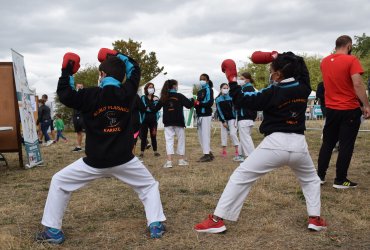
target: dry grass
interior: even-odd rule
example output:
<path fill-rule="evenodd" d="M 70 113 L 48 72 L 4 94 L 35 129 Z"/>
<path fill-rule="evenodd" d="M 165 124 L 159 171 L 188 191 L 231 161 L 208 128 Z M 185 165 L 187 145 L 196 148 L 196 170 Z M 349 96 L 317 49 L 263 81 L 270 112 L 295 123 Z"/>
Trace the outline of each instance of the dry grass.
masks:
<path fill-rule="evenodd" d="M 368 149 L 370 145 L 369 134 L 360 133 L 351 165 L 349 177 L 361 184 L 354 190 L 334 190 L 330 184 L 335 174 L 334 158 L 328 173 L 328 183 L 322 187 L 322 214 L 330 224 L 328 230 L 318 233 L 309 232 L 306 228 L 306 209 L 304 199 L 298 183 L 289 168 L 285 167 L 271 173 L 260 179 L 253 188 L 243 208 L 239 221 L 235 223 L 227 222 L 228 232 L 219 235 L 199 234 L 192 230 L 193 225 L 206 217 L 208 213 L 212 213 L 230 175 L 238 165 L 231 161 L 232 150 L 230 146 L 229 159 L 223 159 L 217 156 L 215 162 L 199 164 L 195 162 L 201 155 L 195 130 L 187 130 L 187 153 L 191 166 L 184 168 L 163 169 L 165 151 L 163 131 L 159 131 L 159 151 L 163 157 L 154 158 L 151 151 L 146 152 L 145 159 L 146 165 L 160 183 L 161 196 L 167 220 L 167 234 L 160 240 L 149 240 L 145 225 L 145 217 L 143 208 L 135 193 L 125 185 L 114 179 L 101 179 L 74 193 L 65 214 L 63 228 L 68 240 L 61 246 L 51 246 L 47 244 L 38 244 L 33 241 L 35 232 L 41 229 L 40 223 L 51 177 L 56 172 L 84 154 L 69 152 L 73 147 L 74 134 L 66 133 L 72 142 L 67 144 L 61 143 L 42 149 L 46 166 L 26 170 L 19 168 L 16 154 L 6 154 L 10 167 L 0 167 L 0 249 L 189 249 L 335 249 L 370 249 L 370 200 L 369 195 L 370 177 Z M 313 160 L 317 162 L 321 131 L 307 131 L 307 138 Z M 219 129 L 212 138 L 213 151 L 219 153 Z M 262 138 L 255 129 L 252 134 L 257 145 Z"/>

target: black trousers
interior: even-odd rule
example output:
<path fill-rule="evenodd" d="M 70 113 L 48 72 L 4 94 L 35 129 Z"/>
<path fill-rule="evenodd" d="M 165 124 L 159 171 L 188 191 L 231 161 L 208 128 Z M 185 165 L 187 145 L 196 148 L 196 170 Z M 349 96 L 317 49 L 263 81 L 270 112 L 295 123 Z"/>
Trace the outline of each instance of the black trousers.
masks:
<path fill-rule="evenodd" d="M 361 121 L 361 117 L 362 113 L 360 108 L 351 110 L 336 110 L 327 108 L 327 114 L 323 132 L 323 142 L 319 153 L 318 164 L 318 174 L 321 179 L 324 179 L 328 168 L 332 153 L 335 144 L 339 141 L 340 151 L 339 149 L 336 165 L 336 181 L 345 181 L 347 177 L 347 174 L 354 148 L 355 141 L 357 136 Z"/>
<path fill-rule="evenodd" d="M 140 134 L 141 144 L 141 149 L 142 153 L 145 149 L 147 144 L 147 139 L 148 129 L 150 132 L 151 142 L 153 150 L 153 151 L 157 151 L 157 141 L 156 137 L 157 133 L 157 125 L 158 125 L 157 121 L 154 121 L 150 122 L 145 122 L 141 124 Z"/>

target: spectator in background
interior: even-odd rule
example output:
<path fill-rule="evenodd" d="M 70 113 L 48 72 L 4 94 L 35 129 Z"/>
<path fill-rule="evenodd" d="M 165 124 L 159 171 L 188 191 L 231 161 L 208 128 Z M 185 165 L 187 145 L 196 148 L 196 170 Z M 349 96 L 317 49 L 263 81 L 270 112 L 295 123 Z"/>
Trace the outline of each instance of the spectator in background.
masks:
<path fill-rule="evenodd" d="M 50 134 L 53 141 L 54 143 L 55 141 L 55 135 L 53 119 L 52 120 L 53 116 L 53 110 L 51 102 L 48 102 L 48 95 L 44 94 L 42 96 L 43 101 L 44 99 L 45 101 L 45 105 L 49 107 L 50 111 L 51 120 L 50 125 Z"/>
<path fill-rule="evenodd" d="M 62 119 L 61 120 L 61 116 L 60 114 L 56 114 L 56 119 L 54 120 L 56 131 L 57 129 L 57 135 L 56 142 L 60 141 L 59 140 L 59 138 L 61 138 L 66 142 L 68 141 L 67 138 L 64 137 L 63 133 L 64 127 L 64 123 Z"/>
<path fill-rule="evenodd" d="M 319 102 L 323 117 L 324 118 L 326 117 L 326 113 L 325 100 L 325 90 L 323 82 L 322 81 L 318 84 L 316 92 L 316 99 L 320 100 L 319 101 Z"/>
<path fill-rule="evenodd" d="M 210 79 L 209 74 L 201 73 L 199 80 L 201 89 L 197 93 L 197 100 L 195 103 L 195 107 L 197 119 L 197 129 L 199 141 L 202 151 L 204 155 L 197 162 L 211 162 L 214 158 L 211 148 L 211 126 L 213 110 L 212 107 L 214 103 L 213 89 L 213 83 Z"/>
<path fill-rule="evenodd" d="M 37 124 L 40 124 L 40 128 L 45 141 L 44 146 L 48 146 L 52 144 L 53 142 L 50 138 L 47 132 L 50 126 L 51 120 L 50 112 L 50 108 L 49 107 L 45 105 L 45 100 L 43 99 L 39 100 L 40 104 L 41 104 L 38 111 L 38 117 Z"/>
<path fill-rule="evenodd" d="M 76 147 L 71 151 L 74 152 L 79 152 L 83 151 L 82 146 L 83 135 L 84 129 L 84 124 L 81 113 L 79 110 L 74 109 L 73 112 L 73 121 L 74 129 L 76 133 L 77 137 L 76 142 Z M 76 87 L 76 91 L 78 91 L 84 87 L 82 83 L 77 83 L 75 89 Z"/>
<path fill-rule="evenodd" d="M 157 151 L 157 129 L 159 116 L 159 112 L 156 110 L 156 106 L 158 103 L 159 97 L 155 95 L 155 88 L 153 83 L 147 83 L 144 88 L 144 94 L 141 98 L 140 109 L 143 112 L 141 113 L 142 121 L 140 130 L 141 148 L 141 152 L 139 156 L 140 158 L 144 158 L 144 150 L 149 148 L 147 139 L 148 131 L 149 130 L 151 141 L 152 146 L 154 153 L 155 158 L 161 155 Z"/>
<path fill-rule="evenodd" d="M 361 75 L 364 71 L 359 61 L 356 57 L 351 55 L 352 45 L 352 40 L 348 35 L 344 35 L 337 38 L 336 43 L 335 53 L 324 58 L 321 63 L 321 70 L 323 78 L 325 90 L 325 104 L 327 111 L 326 116 L 326 120 L 323 132 L 323 142 L 320 151 L 318 161 L 318 174 L 323 185 L 325 182 L 325 178 L 333 149 L 337 141 L 339 141 L 340 149 L 336 164 L 336 177 L 334 181 L 333 187 L 340 189 L 354 188 L 358 184 L 346 178 L 360 124 L 362 113 L 359 100 L 363 103 L 363 112 L 364 118 L 370 117 L 370 107 Z"/>

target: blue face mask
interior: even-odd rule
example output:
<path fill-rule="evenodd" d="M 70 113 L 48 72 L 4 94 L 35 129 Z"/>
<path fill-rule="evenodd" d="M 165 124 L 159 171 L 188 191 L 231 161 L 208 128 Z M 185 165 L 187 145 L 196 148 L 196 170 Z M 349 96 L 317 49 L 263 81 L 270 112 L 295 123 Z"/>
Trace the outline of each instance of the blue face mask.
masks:
<path fill-rule="evenodd" d="M 204 86 L 208 83 L 206 81 L 202 80 L 200 80 L 200 85 L 202 86 Z"/>

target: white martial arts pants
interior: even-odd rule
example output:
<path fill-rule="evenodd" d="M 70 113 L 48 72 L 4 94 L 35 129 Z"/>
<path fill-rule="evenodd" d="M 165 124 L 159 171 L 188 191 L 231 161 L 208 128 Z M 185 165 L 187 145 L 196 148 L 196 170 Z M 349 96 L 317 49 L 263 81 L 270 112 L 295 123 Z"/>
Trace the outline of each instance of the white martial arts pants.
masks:
<path fill-rule="evenodd" d="M 211 150 L 210 146 L 211 134 L 211 125 L 212 117 L 210 116 L 207 116 L 203 117 L 198 117 L 197 124 L 197 129 L 199 141 L 203 152 L 203 154 L 209 154 Z"/>
<path fill-rule="evenodd" d="M 155 180 L 151 174 L 138 158 L 134 157 L 131 161 L 124 164 L 109 168 L 94 168 L 87 165 L 81 158 L 55 174 L 52 178 L 42 220 L 44 226 L 61 229 L 64 213 L 69 201 L 72 192 L 84 186 L 93 180 L 105 177 L 114 177 L 131 186 L 138 195 L 144 206 L 148 225 L 156 221 L 166 221 L 163 211 L 159 190 L 159 183 Z"/>
<path fill-rule="evenodd" d="M 242 120 L 238 122 L 239 138 L 240 142 L 239 147 L 239 154 L 245 156 L 243 157 L 248 157 L 252 152 L 254 149 L 254 144 L 251 136 L 252 130 L 254 124 L 253 120 Z"/>
<path fill-rule="evenodd" d="M 308 151 L 302 152 L 297 152 L 287 151 L 279 149 L 261 148 L 261 146 L 268 147 L 267 143 L 261 143 L 252 153 L 232 174 L 223 192 L 215 210 L 214 215 L 227 220 L 236 221 L 238 218 L 244 202 L 254 182 L 265 174 L 275 169 L 285 165 L 289 166 L 298 178 L 306 201 L 307 211 L 309 216 L 320 216 L 320 209 L 321 205 L 320 198 L 320 180 L 317 174 L 313 163 Z M 279 141 L 268 142 L 273 147 L 278 146 Z M 288 136 L 282 143 L 283 144 L 290 141 Z"/>
<path fill-rule="evenodd" d="M 228 132 L 230 133 L 230 137 L 234 147 L 239 145 L 239 140 L 237 136 L 237 133 L 236 120 L 234 119 L 227 121 L 226 122 L 228 126 L 229 132 L 221 123 L 221 145 L 226 147 L 227 145 L 228 136 Z"/>
<path fill-rule="evenodd" d="M 177 145 L 177 149 L 176 153 L 179 155 L 184 156 L 185 154 L 185 129 L 184 127 L 172 126 L 168 126 L 164 128 L 166 144 L 166 149 L 167 155 L 173 155 L 174 153 L 174 148 L 175 134 L 177 137 L 178 142 Z"/>

